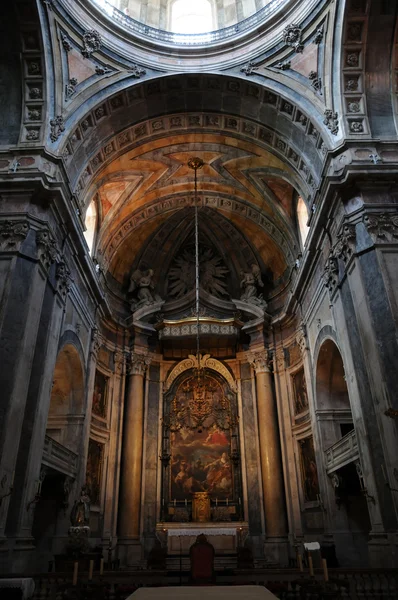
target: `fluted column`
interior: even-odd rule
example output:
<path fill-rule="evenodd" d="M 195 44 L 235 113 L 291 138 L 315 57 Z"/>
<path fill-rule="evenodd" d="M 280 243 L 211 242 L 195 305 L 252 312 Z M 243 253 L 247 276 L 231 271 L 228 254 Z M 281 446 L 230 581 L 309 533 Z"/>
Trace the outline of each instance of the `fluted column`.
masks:
<path fill-rule="evenodd" d="M 282 537 L 286 535 L 286 523 L 283 475 L 276 404 L 273 390 L 271 373 L 268 364 L 268 359 L 266 351 L 251 353 L 248 358 L 255 371 L 256 377 L 256 386 L 258 421 L 264 505 L 267 537 Z"/>
<path fill-rule="evenodd" d="M 141 494 L 142 468 L 143 438 L 144 406 L 144 379 L 146 370 L 150 363 L 149 355 L 132 352 L 129 373 L 130 374 L 128 392 L 125 403 L 124 416 L 121 479 L 119 525 L 119 536 L 125 539 L 138 540 L 140 533 L 140 516 Z"/>

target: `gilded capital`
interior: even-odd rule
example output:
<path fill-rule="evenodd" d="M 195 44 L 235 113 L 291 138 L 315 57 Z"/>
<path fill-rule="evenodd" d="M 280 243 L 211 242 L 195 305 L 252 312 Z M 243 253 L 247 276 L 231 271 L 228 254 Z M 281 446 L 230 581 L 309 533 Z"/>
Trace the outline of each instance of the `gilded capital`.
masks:
<path fill-rule="evenodd" d="M 262 373 L 270 372 L 269 363 L 268 350 L 261 350 L 261 351 L 249 353 L 247 355 L 248 361 L 255 370 L 256 375 Z"/>
<path fill-rule="evenodd" d="M 150 364 L 152 359 L 148 354 L 133 352 L 132 351 L 130 355 L 129 372 L 130 375 L 144 375 L 147 369 Z"/>

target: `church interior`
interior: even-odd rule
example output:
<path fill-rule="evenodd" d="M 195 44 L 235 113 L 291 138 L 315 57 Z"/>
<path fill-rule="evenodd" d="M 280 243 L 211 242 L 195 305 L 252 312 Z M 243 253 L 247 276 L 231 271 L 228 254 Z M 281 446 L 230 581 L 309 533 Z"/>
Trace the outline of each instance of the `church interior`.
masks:
<path fill-rule="evenodd" d="M 201 540 L 213 549 L 212 584 L 263 584 L 281 598 L 397 599 L 398 587 L 398 2 L 391 0 L 16 0 L 1 4 L 0 71 L 0 591 L 10 581 L 31 581 L 33 599 L 94 598 L 120 600 L 139 587 L 178 585 L 192 580 L 192 548 Z"/>

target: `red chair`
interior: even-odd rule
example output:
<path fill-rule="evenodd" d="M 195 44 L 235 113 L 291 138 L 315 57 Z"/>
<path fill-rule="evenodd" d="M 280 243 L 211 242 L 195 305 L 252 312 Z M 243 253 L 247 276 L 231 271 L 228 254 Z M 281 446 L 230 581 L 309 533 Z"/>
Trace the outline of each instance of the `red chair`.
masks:
<path fill-rule="evenodd" d="M 206 537 L 204 534 L 200 534 L 197 538 L 195 542 L 190 548 L 191 580 L 192 583 L 199 585 L 203 585 L 210 584 L 215 582 L 214 561 L 215 551 L 213 546 L 208 542 Z"/>

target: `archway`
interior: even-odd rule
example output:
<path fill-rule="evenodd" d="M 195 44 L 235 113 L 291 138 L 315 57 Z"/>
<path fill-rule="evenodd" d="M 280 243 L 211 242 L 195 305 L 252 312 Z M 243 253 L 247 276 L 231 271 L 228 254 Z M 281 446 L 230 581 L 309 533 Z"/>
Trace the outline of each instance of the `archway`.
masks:
<path fill-rule="evenodd" d="M 316 370 L 316 412 L 320 436 L 320 444 L 324 452 L 324 459 L 329 482 L 328 489 L 331 521 L 336 545 L 337 557 L 342 566 L 362 566 L 367 564 L 367 538 L 371 527 L 367 503 L 364 493 L 358 449 L 343 360 L 339 349 L 334 341 L 328 337 L 321 345 L 317 359 Z"/>

